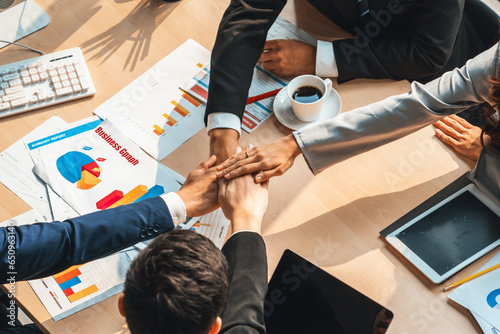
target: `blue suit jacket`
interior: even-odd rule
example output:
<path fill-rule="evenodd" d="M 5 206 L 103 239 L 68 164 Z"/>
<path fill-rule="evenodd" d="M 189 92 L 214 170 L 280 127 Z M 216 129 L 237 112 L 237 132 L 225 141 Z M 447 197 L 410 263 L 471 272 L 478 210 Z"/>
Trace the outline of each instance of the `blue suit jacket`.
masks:
<path fill-rule="evenodd" d="M 141 201 L 137 203 L 97 212 L 74 218 L 62 222 L 40 223 L 10 228 L 0 228 L 0 283 L 5 283 L 13 275 L 16 281 L 46 277 L 57 273 L 71 266 L 88 262 L 105 256 L 144 240 L 149 239 L 174 228 L 173 222 L 167 206 L 162 198 L 156 197 Z M 11 258 L 9 264 L 9 245 Z"/>

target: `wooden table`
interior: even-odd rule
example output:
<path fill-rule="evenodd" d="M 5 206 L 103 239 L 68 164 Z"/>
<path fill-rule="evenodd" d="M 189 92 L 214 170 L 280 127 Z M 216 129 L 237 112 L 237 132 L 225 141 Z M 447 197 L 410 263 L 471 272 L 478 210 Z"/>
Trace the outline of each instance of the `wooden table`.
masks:
<path fill-rule="evenodd" d="M 392 310 L 396 315 L 388 333 L 480 333 L 480 329 L 468 312 L 449 303 L 440 286 L 434 285 L 384 243 L 378 232 L 472 167 L 474 162 L 461 157 L 434 138 L 432 128 L 428 127 L 407 137 L 336 165 L 314 177 L 300 156 L 287 174 L 271 181 L 269 209 L 263 224 L 263 233 L 267 245 L 270 275 L 274 269 L 284 249 L 290 248 L 363 293 Z M 159 1 L 46 0 L 37 2 L 52 16 L 48 27 L 20 41 L 48 53 L 81 46 L 98 93 L 93 97 L 0 120 L 0 152 L 55 114 L 70 122 L 90 116 L 94 109 L 184 42 L 190 37 L 208 49 L 212 48 L 220 18 L 229 1 L 215 0 L 187 0 L 171 3 Z M 44 331 L 55 333 L 124 333 L 128 330 L 116 307 L 117 295 L 58 322 L 54 322 L 27 283 L 17 283 L 17 302 Z M 408 91 L 409 83 L 386 80 L 357 80 L 341 85 L 334 85 L 342 99 L 344 112 L 390 96 Z M 287 5 L 282 15 L 319 38 L 330 39 L 347 36 L 303 0 L 294 0 Z M 208 137 L 203 129 L 161 162 L 185 176 L 201 161 L 208 157 Z M 242 133 L 241 145 L 267 143 L 291 132 L 272 117 L 251 134 Z M 32 209 L 0 184 L 0 222 Z M 0 65 L 37 56 L 33 53 L 11 46 L 0 51 Z M 486 262 L 488 255 L 457 275 L 457 279 L 468 276 Z"/>

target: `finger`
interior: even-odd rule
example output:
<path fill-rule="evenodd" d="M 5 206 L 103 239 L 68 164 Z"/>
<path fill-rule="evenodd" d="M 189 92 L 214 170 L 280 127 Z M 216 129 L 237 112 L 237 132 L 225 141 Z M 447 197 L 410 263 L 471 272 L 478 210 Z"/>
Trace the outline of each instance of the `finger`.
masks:
<path fill-rule="evenodd" d="M 235 149 L 234 154 L 238 154 L 238 153 L 242 152 L 242 148 L 239 146 L 238 145 Z"/>
<path fill-rule="evenodd" d="M 455 147 L 458 145 L 458 141 L 442 132 L 440 129 L 436 129 L 435 132 L 436 137 L 442 141 L 446 144 L 451 145 L 449 146 Z"/>
<path fill-rule="evenodd" d="M 260 161 L 255 163 L 241 164 L 246 161 L 242 161 L 230 167 L 231 171 L 225 173 L 224 178 L 229 179 L 227 180 L 233 179 L 239 176 L 264 170 L 267 169 L 262 167 L 264 167 L 264 163 Z"/>
<path fill-rule="evenodd" d="M 215 163 L 217 159 L 216 155 L 212 155 L 209 159 L 201 163 L 199 166 L 200 169 L 206 170 L 213 166 L 214 166 Z"/>
<path fill-rule="evenodd" d="M 256 148 L 252 147 L 248 149 L 244 152 L 242 152 L 236 155 L 234 155 L 229 158 L 221 164 L 217 166 L 217 170 L 218 170 L 217 176 L 220 177 L 224 175 L 228 172 L 234 169 L 234 168 L 227 170 L 229 168 L 233 166 L 240 161 L 242 161 L 254 156 L 257 154 Z M 245 163 L 249 163 L 253 160 L 247 160 L 249 161 L 245 161 Z"/>
<path fill-rule="evenodd" d="M 462 133 L 466 131 L 467 129 L 461 124 L 456 120 L 448 116 L 443 119 L 442 120 L 443 123 L 447 125 L 458 133 Z"/>
<path fill-rule="evenodd" d="M 264 51 L 259 58 L 259 62 L 260 61 L 264 63 L 267 63 L 272 61 L 273 59 L 273 52 L 271 51 Z"/>
<path fill-rule="evenodd" d="M 461 117 L 454 114 L 449 116 L 448 117 L 454 120 L 466 128 L 468 128 L 475 127 L 465 119 Z"/>
<path fill-rule="evenodd" d="M 264 51 L 272 50 L 274 48 L 278 45 L 278 41 L 280 40 L 266 40 L 264 47 Z"/>
<path fill-rule="evenodd" d="M 454 129 L 442 121 L 437 121 L 439 122 L 436 122 L 435 126 L 445 134 L 449 136 L 455 138 L 453 139 L 458 139 L 459 133 Z"/>
<path fill-rule="evenodd" d="M 264 171 L 259 172 L 255 177 L 255 182 L 257 183 L 261 183 L 267 181 L 271 178 L 273 177 L 282 175 L 283 173 L 282 169 L 281 169 L 278 167 L 270 170 Z"/>

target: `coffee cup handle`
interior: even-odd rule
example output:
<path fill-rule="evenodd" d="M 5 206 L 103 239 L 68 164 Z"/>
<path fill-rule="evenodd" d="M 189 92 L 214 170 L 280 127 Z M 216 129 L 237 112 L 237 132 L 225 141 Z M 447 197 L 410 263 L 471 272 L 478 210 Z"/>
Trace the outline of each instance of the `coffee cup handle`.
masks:
<path fill-rule="evenodd" d="M 330 93 L 332 86 L 332 81 L 328 78 L 327 77 L 324 81 L 325 84 L 327 89 L 325 95 L 328 95 Z"/>

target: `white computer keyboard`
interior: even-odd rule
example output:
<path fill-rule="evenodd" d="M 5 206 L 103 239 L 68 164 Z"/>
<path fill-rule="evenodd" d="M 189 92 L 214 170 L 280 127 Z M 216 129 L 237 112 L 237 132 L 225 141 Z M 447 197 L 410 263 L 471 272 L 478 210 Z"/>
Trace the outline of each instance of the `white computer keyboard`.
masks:
<path fill-rule="evenodd" d="M 2 117 L 33 110 L 93 95 L 96 92 L 80 47 L 70 49 L 5 65 L 0 66 L 0 117 Z"/>

